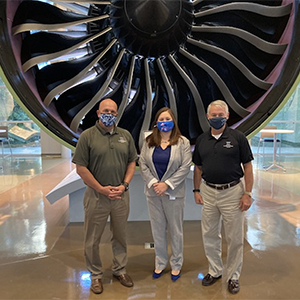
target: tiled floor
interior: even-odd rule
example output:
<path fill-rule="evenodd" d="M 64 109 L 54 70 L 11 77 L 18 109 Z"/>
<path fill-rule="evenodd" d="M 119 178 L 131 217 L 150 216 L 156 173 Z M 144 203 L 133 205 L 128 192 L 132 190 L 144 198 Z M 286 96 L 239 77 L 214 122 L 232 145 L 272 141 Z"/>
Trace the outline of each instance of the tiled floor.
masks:
<path fill-rule="evenodd" d="M 68 223 L 68 198 L 62 199 L 51 206 L 44 196 L 74 168 L 68 159 L 32 157 L 22 158 L 7 158 L 0 162 L 3 168 L 0 172 L 0 299 L 157 299 L 258 299 L 300 299 L 300 182 L 300 155 L 295 154 L 281 157 L 287 172 L 275 169 L 266 172 L 261 166 L 269 162 L 272 156 L 266 156 L 263 163 L 261 157 L 254 163 L 255 171 L 255 185 L 253 193 L 254 203 L 246 216 L 246 240 L 244 250 L 244 266 L 240 281 L 242 290 L 236 295 L 229 294 L 225 282 L 221 280 L 211 287 L 202 287 L 201 279 L 207 270 L 207 263 L 204 255 L 201 236 L 200 221 L 186 221 L 184 225 L 185 233 L 184 264 L 181 277 L 176 283 L 172 282 L 168 272 L 156 281 L 151 276 L 154 264 L 154 253 L 152 249 L 145 249 L 144 243 L 152 241 L 149 222 L 128 222 L 128 245 L 129 261 L 127 269 L 135 283 L 134 288 L 125 288 L 113 278 L 110 269 L 112 260 L 109 231 L 107 227 L 100 249 L 105 270 L 104 279 L 104 293 L 98 296 L 89 291 L 90 280 L 85 268 L 83 253 L 83 223 Z M 226 250 L 224 242 L 224 262 Z"/>

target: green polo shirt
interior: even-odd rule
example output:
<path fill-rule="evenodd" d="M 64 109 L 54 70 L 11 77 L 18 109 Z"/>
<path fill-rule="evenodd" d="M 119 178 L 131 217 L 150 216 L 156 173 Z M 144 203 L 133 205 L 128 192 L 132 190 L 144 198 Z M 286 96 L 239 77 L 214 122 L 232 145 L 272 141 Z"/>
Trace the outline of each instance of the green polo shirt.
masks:
<path fill-rule="evenodd" d="M 97 120 L 96 125 L 86 130 L 81 134 L 76 147 L 75 153 L 73 157 L 72 162 L 79 165 L 87 167 L 99 183 L 104 186 L 110 185 L 117 186 L 123 182 L 124 177 L 128 164 L 137 160 L 137 154 L 133 138 L 127 130 L 117 127 L 115 127 L 112 133 L 107 132 L 101 128 Z"/>

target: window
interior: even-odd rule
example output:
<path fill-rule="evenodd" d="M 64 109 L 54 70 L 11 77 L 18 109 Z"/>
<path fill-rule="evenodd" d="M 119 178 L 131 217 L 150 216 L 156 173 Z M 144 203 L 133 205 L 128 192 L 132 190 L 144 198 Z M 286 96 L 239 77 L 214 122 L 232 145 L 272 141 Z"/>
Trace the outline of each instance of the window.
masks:
<path fill-rule="evenodd" d="M 13 155 L 41 155 L 40 138 L 40 130 L 38 126 L 32 121 L 16 102 L 11 95 L 5 85 L 1 78 L 0 79 L 0 125 L 8 126 L 9 130 L 9 138 L 13 153 Z M 5 154 L 9 154 L 9 149 L 4 147 Z"/>

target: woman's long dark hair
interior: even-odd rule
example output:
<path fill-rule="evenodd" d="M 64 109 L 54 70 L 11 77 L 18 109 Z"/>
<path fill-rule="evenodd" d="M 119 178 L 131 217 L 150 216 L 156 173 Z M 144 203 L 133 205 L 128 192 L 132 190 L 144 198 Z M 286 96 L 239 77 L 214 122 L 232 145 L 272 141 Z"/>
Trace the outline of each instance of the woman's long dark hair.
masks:
<path fill-rule="evenodd" d="M 170 115 L 174 123 L 174 126 L 171 133 L 170 138 L 169 145 L 176 145 L 178 142 L 179 138 L 181 138 L 181 133 L 178 126 L 173 113 L 171 109 L 167 107 L 162 107 L 156 114 L 153 124 L 153 130 L 151 134 L 146 138 L 146 142 L 148 143 L 149 148 L 152 147 L 156 147 L 160 145 L 161 143 L 161 137 L 160 132 L 156 125 L 159 117 L 163 112 L 168 112 Z"/>

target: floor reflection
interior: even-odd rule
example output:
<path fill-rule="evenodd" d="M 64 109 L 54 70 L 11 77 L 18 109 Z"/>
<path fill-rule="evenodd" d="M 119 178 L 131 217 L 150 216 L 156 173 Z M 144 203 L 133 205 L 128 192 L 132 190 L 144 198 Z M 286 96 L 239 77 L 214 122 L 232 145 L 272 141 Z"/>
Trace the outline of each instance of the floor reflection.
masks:
<path fill-rule="evenodd" d="M 255 249 L 265 251 L 281 245 L 289 245 L 298 246 L 300 242 L 299 230 L 300 226 L 300 175 L 299 160 L 296 156 L 293 162 L 285 161 L 285 166 L 288 172 L 282 172 L 282 170 L 274 170 L 264 171 L 261 165 L 257 164 L 255 170 L 255 184 L 253 196 L 254 200 L 253 204 L 246 215 L 247 226 L 246 237 L 250 245 Z"/>
<path fill-rule="evenodd" d="M 260 157 L 255 165 L 255 183 L 253 194 L 254 202 L 251 208 L 246 214 L 246 238 L 244 252 L 244 264 L 241 280 L 241 292 L 234 296 L 228 294 L 226 283 L 221 280 L 212 287 L 203 287 L 200 282 L 207 271 L 207 264 L 203 251 L 200 221 L 185 221 L 184 226 L 185 245 L 184 250 L 184 264 L 181 278 L 175 283 L 170 280 L 169 267 L 159 280 L 152 280 L 151 276 L 154 265 L 154 249 L 145 249 L 145 243 L 153 241 L 149 222 L 128 222 L 128 246 L 129 260 L 127 269 L 136 284 L 130 289 L 123 287 L 112 276 L 111 270 L 112 258 L 109 229 L 105 231 L 100 250 L 105 271 L 103 281 L 105 293 L 96 296 L 89 291 L 90 278 L 85 268 L 83 253 L 83 223 L 68 223 L 68 196 L 52 205 L 45 199 L 45 195 L 74 168 L 70 160 L 37 157 L 4 159 L 0 176 L 0 279 L 2 284 L 0 299 L 92 299 L 97 298 L 112 299 L 225 299 L 233 297 L 237 299 L 299 299 L 299 288 L 295 284 L 295 278 L 300 278 L 300 269 L 297 265 L 300 249 L 300 157 L 283 157 L 281 161 L 287 169 L 287 173 L 277 170 L 264 171 Z M 226 265 L 226 245 L 224 241 L 223 256 Z M 188 199 L 190 206 L 194 199 Z M 268 158 L 264 157 L 264 165 Z"/>

